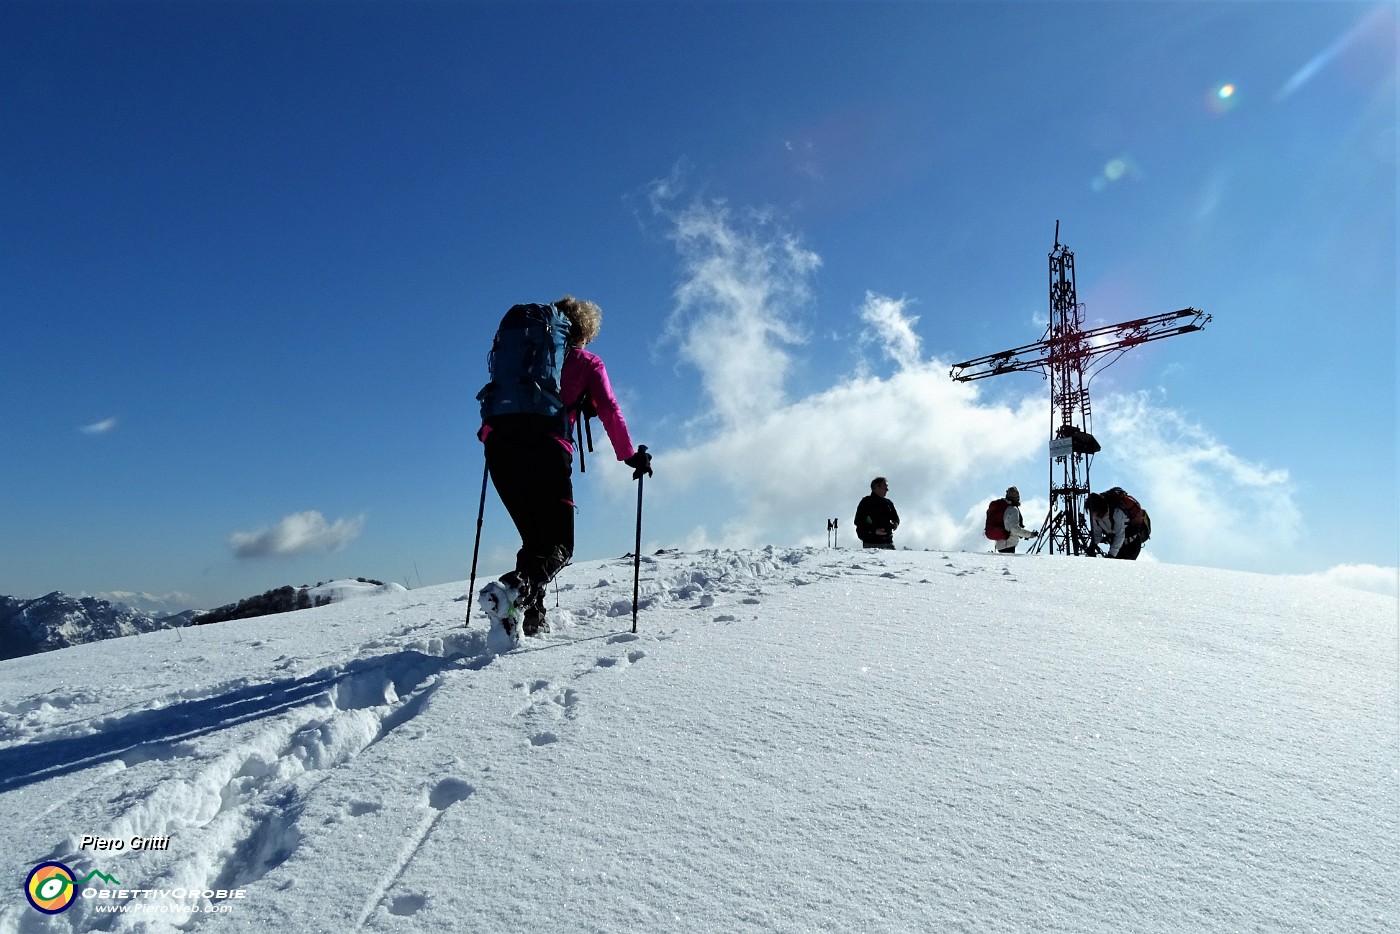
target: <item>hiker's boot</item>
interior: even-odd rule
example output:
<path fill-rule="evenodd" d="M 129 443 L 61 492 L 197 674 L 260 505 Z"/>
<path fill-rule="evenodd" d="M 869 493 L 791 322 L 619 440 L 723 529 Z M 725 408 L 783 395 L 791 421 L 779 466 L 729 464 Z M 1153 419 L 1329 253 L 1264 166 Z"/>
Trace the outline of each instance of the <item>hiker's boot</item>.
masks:
<path fill-rule="evenodd" d="M 527 592 L 523 595 L 520 607 L 522 611 L 522 630 L 524 636 L 532 637 L 551 631 L 546 618 L 544 603 L 547 592 L 545 584 L 531 582 Z"/>
<path fill-rule="evenodd" d="M 507 573 L 500 578 L 500 582 L 510 588 L 512 593 L 512 607 L 511 616 L 517 627 L 512 636 L 517 639 L 521 636 L 532 637 L 549 631 L 544 605 L 547 589 L 546 583 L 532 580 L 516 570 Z"/>

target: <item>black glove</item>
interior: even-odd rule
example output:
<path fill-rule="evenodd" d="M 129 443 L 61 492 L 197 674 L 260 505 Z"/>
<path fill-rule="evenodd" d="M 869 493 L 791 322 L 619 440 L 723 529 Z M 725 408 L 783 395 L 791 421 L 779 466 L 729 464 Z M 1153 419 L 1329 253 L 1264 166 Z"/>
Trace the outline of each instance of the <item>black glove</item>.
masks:
<path fill-rule="evenodd" d="M 635 454 L 623 462 L 627 465 L 634 468 L 633 479 L 640 480 L 644 474 L 648 476 L 654 475 L 651 467 L 652 455 L 648 454 L 646 445 L 639 445 Z"/>

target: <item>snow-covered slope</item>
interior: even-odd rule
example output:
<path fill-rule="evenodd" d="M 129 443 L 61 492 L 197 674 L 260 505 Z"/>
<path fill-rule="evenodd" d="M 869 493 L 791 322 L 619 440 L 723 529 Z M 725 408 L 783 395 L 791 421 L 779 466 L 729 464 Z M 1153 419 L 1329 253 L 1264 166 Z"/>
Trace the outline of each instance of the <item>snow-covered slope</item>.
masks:
<path fill-rule="evenodd" d="M 273 617 L 154 633 L 0 663 L 0 873 L 21 881 L 42 861 L 62 862 L 78 877 L 80 894 L 66 912 L 46 918 L 14 886 L 0 901 L 0 931 L 213 931 L 598 932 L 1396 931 L 1400 880 L 1396 599 L 1316 583 L 1171 565 L 967 554 L 764 549 L 644 558 L 639 632 L 631 634 L 631 560 L 580 563 L 561 575 L 555 633 L 498 657 L 479 628 L 463 629 L 465 585 L 442 586 L 302 611 L 294 628 Z M 125 843 L 100 851 L 85 836 Z M 164 847 L 133 850 L 132 838 Z"/>

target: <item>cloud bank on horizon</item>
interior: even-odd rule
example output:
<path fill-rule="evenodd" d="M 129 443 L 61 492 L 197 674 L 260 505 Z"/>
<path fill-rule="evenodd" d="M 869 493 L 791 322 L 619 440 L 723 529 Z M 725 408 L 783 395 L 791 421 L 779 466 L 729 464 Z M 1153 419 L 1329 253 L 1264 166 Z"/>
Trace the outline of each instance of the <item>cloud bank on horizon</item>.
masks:
<path fill-rule="evenodd" d="M 1317 580 L 1344 587 L 1392 596 L 1400 596 L 1400 569 L 1369 564 L 1358 564 L 1354 565 L 1339 565 L 1317 574 L 1301 575 L 1291 575 L 1307 580 Z"/>
<path fill-rule="evenodd" d="M 669 487 L 690 502 L 682 514 L 707 516 L 680 537 L 685 548 L 748 547 L 774 542 L 823 544 L 824 527 L 811 519 L 816 508 L 846 524 L 873 476 L 887 475 L 904 521 L 896 537 L 899 546 L 945 550 L 987 550 L 982 528 L 986 502 L 1014 483 L 1033 491 L 1045 469 L 1046 402 L 1043 388 L 1022 394 L 997 394 L 948 378 L 950 363 L 924 351 L 912 300 L 867 292 L 854 310 L 855 334 L 838 336 L 853 349 L 850 369 L 827 386 L 795 398 L 789 388 L 803 348 L 814 340 L 803 312 L 813 299 L 812 279 L 822 260 L 770 211 L 736 209 L 722 199 L 686 198 L 677 172 L 647 189 L 652 216 L 677 250 L 681 273 L 664 339 L 699 376 L 703 404 L 683 426 L 684 444 L 663 454 Z M 1144 557 L 1268 572 L 1271 556 L 1298 543 L 1305 526 L 1287 470 L 1244 460 L 1189 416 L 1170 407 L 1164 390 L 1106 393 L 1093 429 L 1105 446 L 1091 470 L 1095 488 L 1121 484 L 1135 493 L 1153 516 L 1155 546 Z M 1048 513 L 1048 499 L 1027 494 L 1023 510 L 1032 523 Z M 1336 580 L 1393 580 L 1394 569 L 1376 575 L 1336 569 Z M 626 478 L 612 478 L 619 493 Z"/>

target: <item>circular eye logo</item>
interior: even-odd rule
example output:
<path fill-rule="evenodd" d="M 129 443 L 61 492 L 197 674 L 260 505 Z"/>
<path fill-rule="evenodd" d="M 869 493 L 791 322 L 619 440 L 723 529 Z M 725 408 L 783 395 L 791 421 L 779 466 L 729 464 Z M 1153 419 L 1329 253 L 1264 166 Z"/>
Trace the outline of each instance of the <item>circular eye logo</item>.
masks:
<path fill-rule="evenodd" d="M 68 909 L 76 895 L 75 877 L 71 869 L 60 862 L 46 862 L 38 865 L 30 873 L 26 881 L 26 896 L 30 904 L 39 911 L 48 914 L 56 914 Z"/>

